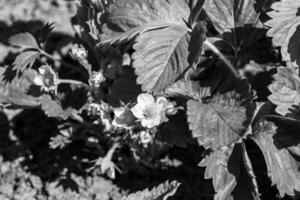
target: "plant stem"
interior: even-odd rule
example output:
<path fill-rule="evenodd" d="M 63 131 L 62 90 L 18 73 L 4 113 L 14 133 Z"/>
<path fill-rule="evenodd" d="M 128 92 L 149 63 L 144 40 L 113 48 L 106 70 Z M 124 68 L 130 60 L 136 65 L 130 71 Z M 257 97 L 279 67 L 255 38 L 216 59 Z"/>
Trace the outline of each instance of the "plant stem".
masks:
<path fill-rule="evenodd" d="M 210 49 L 223 61 L 233 74 L 236 78 L 237 78 L 241 77 L 239 75 L 232 64 L 231 63 L 225 56 L 224 54 L 220 52 L 216 46 L 214 44 L 207 40 L 204 41 L 204 45 L 205 45 Z"/>
<path fill-rule="evenodd" d="M 84 86 L 86 88 L 90 90 L 90 86 L 87 84 L 83 82 L 75 80 L 69 79 L 59 79 L 58 82 L 58 84 L 71 84 Z"/>

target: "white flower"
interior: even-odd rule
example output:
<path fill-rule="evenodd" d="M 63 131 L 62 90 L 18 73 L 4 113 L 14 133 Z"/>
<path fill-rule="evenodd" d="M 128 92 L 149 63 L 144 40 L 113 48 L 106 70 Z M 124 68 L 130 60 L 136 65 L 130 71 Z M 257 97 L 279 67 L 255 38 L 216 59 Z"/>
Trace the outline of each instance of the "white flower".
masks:
<path fill-rule="evenodd" d="M 149 94 L 145 93 L 143 93 L 139 95 L 137 99 L 137 103 L 131 110 L 133 114 L 141 123 L 142 127 L 152 128 L 159 125 L 164 122 L 165 122 L 169 121 L 165 114 L 165 106 L 164 104 L 159 102 L 155 102 L 155 100 L 153 96 Z"/>
<path fill-rule="evenodd" d="M 49 65 L 43 65 L 38 69 L 39 73 L 34 79 L 33 81 L 36 85 L 40 86 L 42 91 L 47 91 L 45 92 L 54 91 L 56 94 L 58 83 L 58 77 L 57 75 Z"/>
<path fill-rule="evenodd" d="M 164 97 L 158 97 L 156 101 L 158 103 L 162 105 L 167 115 L 175 115 L 177 113 L 178 109 L 179 108 L 175 108 L 176 104 L 175 102 L 172 102 L 168 100 Z"/>
<path fill-rule="evenodd" d="M 105 81 L 105 78 L 102 72 L 102 71 L 97 72 L 93 71 L 93 73 L 90 81 L 91 81 L 92 86 L 96 88 L 100 87 L 100 84 Z"/>
<path fill-rule="evenodd" d="M 73 46 L 71 50 L 71 53 L 72 57 L 76 59 L 77 60 L 83 60 L 87 58 L 87 53 L 86 49 L 83 46 L 77 44 L 73 45 Z"/>

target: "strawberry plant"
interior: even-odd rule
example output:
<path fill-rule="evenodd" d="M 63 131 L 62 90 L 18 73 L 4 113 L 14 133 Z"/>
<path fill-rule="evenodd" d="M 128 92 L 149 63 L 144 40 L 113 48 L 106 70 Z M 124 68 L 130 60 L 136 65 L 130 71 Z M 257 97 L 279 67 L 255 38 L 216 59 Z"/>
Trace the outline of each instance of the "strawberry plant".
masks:
<path fill-rule="evenodd" d="M 98 150 L 86 171 L 97 171 L 113 180 L 131 166 L 126 166 L 126 159 L 114 159 L 117 153 L 122 158 L 122 151 L 127 148 L 132 159 L 154 169 L 158 164 L 156 156 L 173 146 L 185 147 L 190 143 L 195 143 L 204 149 L 199 166 L 205 168 L 204 179 L 212 179 L 215 200 L 240 199 L 261 199 L 263 190 L 259 187 L 255 159 L 251 153 L 255 149 L 264 159 L 266 167 L 265 172 L 277 190 L 279 197 L 292 196 L 296 198 L 300 191 L 300 93 L 299 58 L 300 3 L 296 0 L 122 0 L 82 0 L 77 2 L 77 13 L 71 20 L 75 35 L 74 43 L 69 48 L 69 62 L 52 54 L 47 48 L 47 38 L 54 28 L 52 24 L 47 24 L 38 36 L 26 32 L 11 36 L 8 43 L 21 49 L 11 66 L 0 67 L 1 83 L 0 104 L 6 108 L 36 108 L 42 110 L 47 117 L 57 119 L 58 134 L 52 138 L 49 144 L 52 149 L 63 149 L 77 140 Z M 181 183 L 168 181 L 151 190 L 146 189 L 123 198 L 149 200 L 166 199 L 174 194 Z M 108 149 L 103 153 L 99 144 L 105 142 Z M 184 131 L 188 126 L 189 132 Z"/>

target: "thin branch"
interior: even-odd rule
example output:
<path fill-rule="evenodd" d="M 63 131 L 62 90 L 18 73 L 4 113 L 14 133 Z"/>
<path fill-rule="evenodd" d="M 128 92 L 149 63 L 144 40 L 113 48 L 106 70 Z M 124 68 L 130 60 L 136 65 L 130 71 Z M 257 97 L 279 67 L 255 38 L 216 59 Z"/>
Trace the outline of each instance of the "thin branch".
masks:
<path fill-rule="evenodd" d="M 230 70 L 236 78 L 240 78 L 239 74 L 237 72 L 234 67 L 231 63 L 225 56 L 222 52 L 220 52 L 216 46 L 209 41 L 205 39 L 204 44 L 205 45 L 215 53 L 225 64 Z"/>
<path fill-rule="evenodd" d="M 58 84 L 70 84 L 79 85 L 84 87 L 88 89 L 89 90 L 91 90 L 90 86 L 87 84 L 83 82 L 75 80 L 69 79 L 59 79 L 58 82 Z"/>

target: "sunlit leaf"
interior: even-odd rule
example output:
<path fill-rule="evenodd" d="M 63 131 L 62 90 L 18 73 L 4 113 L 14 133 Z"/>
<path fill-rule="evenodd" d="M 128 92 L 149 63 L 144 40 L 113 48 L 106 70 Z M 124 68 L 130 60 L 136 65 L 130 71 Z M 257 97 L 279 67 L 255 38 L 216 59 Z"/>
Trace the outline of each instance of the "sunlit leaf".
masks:
<path fill-rule="evenodd" d="M 132 56 L 133 60 L 133 65 L 135 72 L 138 76 L 137 83 L 142 84 L 142 90 L 150 92 L 158 92 L 163 90 L 175 80 L 188 66 L 187 57 L 188 59 L 188 45 L 189 39 L 188 28 L 186 24 L 190 11 L 186 2 L 178 0 L 174 1 L 146 0 L 118 0 L 112 7 L 108 16 L 108 21 L 102 37 L 101 44 L 123 42 L 135 38 L 135 43 L 133 47 L 135 51 Z"/>
<path fill-rule="evenodd" d="M 259 120 L 255 127 L 255 133 L 252 138 L 260 148 L 264 156 L 268 170 L 268 174 L 271 179 L 273 185 L 275 185 L 279 191 L 281 198 L 286 194 L 293 196 L 295 195 L 295 190 L 300 192 L 300 164 L 298 159 L 296 158 L 300 156 L 300 146 L 298 145 L 292 147 L 279 149 L 275 145 L 276 139 L 278 130 L 274 124 L 270 122 Z M 290 140 L 294 140 L 291 137 Z"/>
<path fill-rule="evenodd" d="M 16 46 L 27 49 L 39 49 L 39 46 L 36 40 L 30 33 L 26 32 L 27 33 L 20 33 L 10 37 L 9 39 L 9 43 L 14 46 Z"/>
<path fill-rule="evenodd" d="M 224 94 L 218 94 L 211 99 L 208 103 L 192 100 L 187 101 L 187 111 L 189 126 L 192 133 L 193 137 L 197 139 L 200 145 L 203 145 L 206 149 L 210 149 L 215 150 L 219 148 L 233 144 L 239 140 L 245 135 L 249 125 L 250 125 L 254 112 L 254 106 L 251 102 L 252 95 L 245 89 L 243 96 L 235 91 L 231 91 Z"/>
<path fill-rule="evenodd" d="M 212 179 L 214 189 L 216 193 L 214 197 L 215 200 L 231 200 L 236 199 L 259 200 L 257 185 L 254 177 L 251 165 L 248 161 L 247 156 L 245 151 L 241 146 L 245 144 L 236 144 L 236 145 L 219 149 L 211 153 L 202 160 L 199 165 L 206 168 L 204 176 L 207 179 Z"/>
<path fill-rule="evenodd" d="M 300 21 L 299 10 L 300 6 L 300 2 L 296 0 L 281 0 L 281 1 L 273 3 L 271 7 L 274 10 L 267 13 L 271 19 L 264 24 L 270 27 L 270 29 L 267 33 L 268 36 L 272 37 L 272 41 L 275 46 L 281 47 L 281 52 L 283 60 L 288 61 L 296 62 L 299 67 L 300 63 L 299 48 L 299 44 L 300 26 L 299 28 Z"/>
<path fill-rule="evenodd" d="M 255 0 L 207 0 L 204 4 L 204 9 L 215 27 L 220 33 L 235 31 L 231 29 L 233 29 L 247 25 L 262 26 L 258 20 L 258 13 L 255 11 L 254 6 Z"/>
<path fill-rule="evenodd" d="M 283 67 L 279 67 L 277 68 L 277 72 L 278 73 L 273 76 L 274 80 L 272 84 L 268 87 L 272 94 L 267 98 L 271 101 L 271 102 L 277 106 L 275 111 L 281 115 L 285 115 L 291 112 L 292 106 L 296 106 L 296 105 L 300 104 L 300 78 L 293 70 Z"/>

